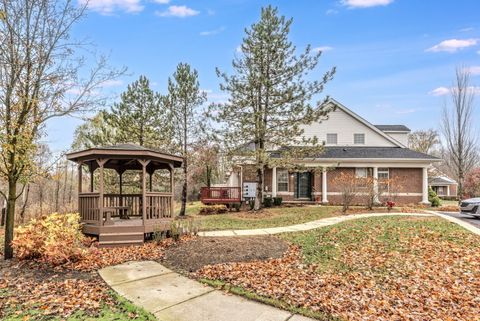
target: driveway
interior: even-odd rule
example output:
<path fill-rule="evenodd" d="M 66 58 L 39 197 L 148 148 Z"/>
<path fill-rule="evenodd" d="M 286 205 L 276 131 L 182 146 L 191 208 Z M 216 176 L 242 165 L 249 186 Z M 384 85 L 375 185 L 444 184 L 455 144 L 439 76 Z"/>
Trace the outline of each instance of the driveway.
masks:
<path fill-rule="evenodd" d="M 480 228 L 480 219 L 475 218 L 471 216 L 465 214 L 461 214 L 457 212 L 438 212 L 461 220 L 462 221 L 472 225 L 475 227 Z"/>

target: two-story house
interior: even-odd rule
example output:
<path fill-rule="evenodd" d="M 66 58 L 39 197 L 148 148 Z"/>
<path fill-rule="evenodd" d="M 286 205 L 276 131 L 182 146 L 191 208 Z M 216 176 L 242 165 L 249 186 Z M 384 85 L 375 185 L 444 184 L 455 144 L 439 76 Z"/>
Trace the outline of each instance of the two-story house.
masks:
<path fill-rule="evenodd" d="M 411 150 L 407 146 L 408 136 L 410 129 L 403 125 L 374 125 L 335 100 L 331 99 L 326 103 L 336 105 L 335 110 L 329 113 L 328 119 L 304 127 L 304 135 L 308 137 L 315 136 L 325 144 L 324 151 L 313 157 L 297 160 L 305 170 L 299 171 L 292 171 L 282 168 L 267 168 L 264 173 L 265 193 L 270 196 L 281 196 L 285 202 L 314 202 L 326 204 L 341 204 L 341 190 L 336 181 L 341 172 L 347 172 L 358 177 L 373 176 L 377 181 L 382 179 L 399 182 L 402 186 L 396 190 L 396 202 L 401 204 L 414 203 L 428 203 L 428 178 L 427 169 L 434 162 L 440 161 L 436 157 Z M 256 179 L 253 165 L 246 162 L 236 162 L 228 174 L 227 185 L 231 187 L 241 187 L 244 191 L 246 185 L 250 186 L 250 191 Z M 276 157 L 275 151 L 271 151 L 272 157 Z M 373 188 L 379 188 L 377 183 Z"/>

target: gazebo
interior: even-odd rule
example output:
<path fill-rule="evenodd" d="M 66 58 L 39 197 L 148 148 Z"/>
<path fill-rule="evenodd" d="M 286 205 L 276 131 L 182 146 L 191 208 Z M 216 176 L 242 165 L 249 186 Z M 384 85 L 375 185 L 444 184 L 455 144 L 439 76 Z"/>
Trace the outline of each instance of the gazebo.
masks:
<path fill-rule="evenodd" d="M 99 244 L 105 246 L 134 244 L 143 243 L 145 234 L 160 231 L 168 230 L 174 215 L 174 201 L 173 197 L 174 185 L 174 168 L 180 167 L 183 161 L 181 157 L 161 152 L 156 150 L 133 144 L 121 144 L 111 146 L 97 147 L 67 154 L 67 159 L 78 164 L 78 208 L 83 226 L 83 233 L 98 236 Z M 126 171 L 136 171 L 135 175 L 140 177 L 141 193 L 125 193 L 123 179 Z M 169 174 L 168 188 L 163 191 L 154 191 L 152 181 L 154 175 L 157 170 L 166 170 Z M 105 193 L 105 169 L 113 169 L 117 176 L 116 184 L 118 188 L 115 193 Z M 83 186 L 85 168 L 89 173 L 89 186 Z M 94 175 L 97 170 L 96 185 Z"/>

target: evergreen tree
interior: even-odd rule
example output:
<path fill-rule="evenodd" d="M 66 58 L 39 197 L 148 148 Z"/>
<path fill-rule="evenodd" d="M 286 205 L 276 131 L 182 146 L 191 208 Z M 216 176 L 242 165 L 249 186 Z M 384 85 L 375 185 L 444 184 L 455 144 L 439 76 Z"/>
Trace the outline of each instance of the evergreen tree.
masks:
<path fill-rule="evenodd" d="M 253 145 L 253 151 L 243 151 L 255 161 L 257 186 L 255 209 L 260 209 L 264 187 L 263 176 L 265 167 L 274 163 L 268 152 L 274 149 L 281 151 L 281 159 L 274 162 L 286 166 L 293 163 L 293 159 L 308 152 L 318 152 L 321 148 L 316 137 L 304 137 L 302 126 L 319 120 L 327 115 L 329 108 L 323 106 L 323 101 L 318 101 L 312 106 L 311 102 L 315 96 L 323 91 L 324 85 L 334 76 L 335 68 L 325 73 L 320 80 L 306 80 L 307 74 L 317 66 L 321 52 L 314 53 L 309 45 L 301 55 L 296 55 L 296 48 L 289 39 L 292 20 L 279 15 L 276 8 L 269 6 L 261 9 L 261 20 L 245 30 L 246 34 L 241 45 L 241 52 L 233 61 L 234 75 L 229 75 L 217 69 L 217 74 L 223 81 L 219 88 L 229 94 L 228 102 L 211 105 L 208 113 L 211 119 L 218 123 L 216 132 L 231 151 L 239 152 L 239 147 Z"/>
<path fill-rule="evenodd" d="M 174 132 L 174 139 L 176 144 L 176 148 L 184 158 L 183 167 L 183 173 L 182 204 L 179 216 L 185 215 L 185 211 L 187 198 L 188 164 L 190 145 L 200 132 L 200 126 L 199 115 L 197 110 L 199 106 L 205 102 L 207 98 L 205 92 L 201 91 L 198 79 L 198 72 L 190 67 L 190 65 L 185 63 L 179 63 L 173 77 L 168 79 L 168 95 L 164 98 L 165 104 L 169 109 L 172 116 Z"/>
<path fill-rule="evenodd" d="M 112 145 L 117 143 L 115 133 L 115 128 L 113 128 L 107 123 L 106 119 L 108 115 L 106 111 L 99 111 L 95 116 L 76 128 L 74 135 L 74 140 L 72 146 L 73 150 L 77 150 L 95 147 L 105 145 Z"/>
<path fill-rule="evenodd" d="M 121 94 L 121 101 L 113 105 L 110 111 L 106 115 L 107 124 L 114 129 L 115 141 L 121 143 L 131 142 L 143 146 L 168 149 L 172 131 L 170 117 L 168 111 L 164 108 L 161 95 L 155 92 L 150 88 L 149 81 L 145 76 L 141 76 L 138 80 L 129 85 L 126 91 Z"/>

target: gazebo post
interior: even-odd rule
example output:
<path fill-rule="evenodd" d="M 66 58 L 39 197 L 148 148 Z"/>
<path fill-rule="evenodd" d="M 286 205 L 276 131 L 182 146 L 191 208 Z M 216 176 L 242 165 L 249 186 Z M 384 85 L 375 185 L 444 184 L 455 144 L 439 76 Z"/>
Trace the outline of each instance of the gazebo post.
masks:
<path fill-rule="evenodd" d="M 119 201 L 119 205 L 122 206 L 123 206 L 123 175 L 124 171 L 123 170 L 119 170 L 118 172 L 119 176 L 119 196 L 120 194 Z"/>
<path fill-rule="evenodd" d="M 104 164 L 109 160 L 105 159 L 98 159 L 96 160 L 99 166 L 100 171 L 99 174 L 100 174 L 99 181 L 99 226 L 103 226 L 103 218 L 104 198 Z M 92 178 L 93 176 L 93 171 L 92 173 Z"/>
<path fill-rule="evenodd" d="M 150 161 L 151 160 L 146 160 L 138 159 L 139 162 L 142 166 L 142 217 L 143 223 L 145 226 L 147 208 L 146 199 L 146 168 Z"/>
<path fill-rule="evenodd" d="M 173 164 L 169 163 L 170 171 L 170 183 L 171 201 L 171 210 L 170 208 L 171 213 L 170 217 L 173 217 L 174 215 L 174 168 Z"/>
<path fill-rule="evenodd" d="M 83 214 L 81 200 L 81 194 L 83 189 L 82 182 L 82 171 L 83 173 L 82 166 L 82 162 L 79 162 L 78 165 L 78 188 L 77 203 L 78 211 L 80 214 L 82 221 L 83 219 Z"/>
<path fill-rule="evenodd" d="M 90 179 L 90 192 L 93 193 L 94 191 L 94 173 L 93 164 L 91 164 L 89 165 Z"/>

